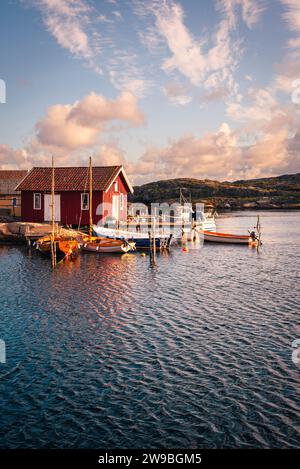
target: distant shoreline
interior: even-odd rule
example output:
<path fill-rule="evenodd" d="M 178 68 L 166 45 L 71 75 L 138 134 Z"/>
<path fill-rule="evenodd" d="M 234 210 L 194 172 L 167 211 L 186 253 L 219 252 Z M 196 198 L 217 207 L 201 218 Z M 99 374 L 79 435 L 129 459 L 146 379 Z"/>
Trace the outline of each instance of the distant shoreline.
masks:
<path fill-rule="evenodd" d="M 244 212 L 250 212 L 267 211 L 274 212 L 278 211 L 283 212 L 293 212 L 300 211 L 300 205 L 297 207 L 267 207 L 247 208 L 232 208 L 228 209 L 224 208 L 219 208 L 217 209 L 218 213 L 225 213 Z"/>
<path fill-rule="evenodd" d="M 300 173 L 296 174 L 286 175 L 268 178 L 230 182 L 222 182 L 206 179 L 202 180 L 191 178 L 180 178 L 157 181 L 139 186 L 134 187 L 134 194 L 130 196 L 129 202 L 139 202 L 148 205 L 152 203 L 166 203 L 171 204 L 179 201 L 181 193 L 188 203 L 190 200 L 193 204 L 202 203 L 206 206 L 221 211 L 254 210 L 300 210 Z"/>

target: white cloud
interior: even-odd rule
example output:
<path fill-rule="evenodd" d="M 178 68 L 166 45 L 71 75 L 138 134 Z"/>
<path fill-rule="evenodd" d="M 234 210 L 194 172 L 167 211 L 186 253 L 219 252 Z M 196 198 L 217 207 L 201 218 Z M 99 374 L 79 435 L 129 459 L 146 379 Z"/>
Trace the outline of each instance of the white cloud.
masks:
<path fill-rule="evenodd" d="M 281 0 L 281 3 L 284 5 L 285 9 L 283 16 L 290 30 L 297 33 L 300 33 L 300 4 L 298 0 Z"/>
<path fill-rule="evenodd" d="M 115 49 L 108 61 L 108 72 L 111 84 L 119 91 L 124 91 L 129 92 L 140 98 L 145 96 L 153 84 L 152 80 L 148 78 L 145 78 L 145 71 L 138 64 L 138 58 L 136 53 L 120 49 Z"/>
<path fill-rule="evenodd" d="M 163 91 L 164 95 L 168 98 L 171 103 L 183 106 L 191 102 L 192 98 L 191 97 L 188 93 L 188 87 L 185 86 L 178 82 L 169 82 L 163 87 Z"/>
<path fill-rule="evenodd" d="M 143 78 L 140 78 L 138 73 L 138 71 L 136 75 L 131 69 L 127 69 L 123 70 L 111 70 L 109 73 L 110 80 L 113 85 L 116 89 L 120 91 L 124 90 L 133 94 L 138 97 L 144 97 L 148 90 L 151 85 L 150 81 Z"/>
<path fill-rule="evenodd" d="M 276 115 L 284 113 L 284 110 L 278 104 L 277 100 L 276 100 L 272 91 L 266 88 L 249 88 L 247 98 L 250 103 L 248 106 L 238 103 L 230 103 L 227 107 L 227 112 L 230 117 L 241 122 L 254 121 L 256 128 L 262 122 L 269 122 Z"/>
<path fill-rule="evenodd" d="M 173 0 L 159 0 L 139 1 L 139 15 L 143 20 L 144 31 L 138 31 L 140 40 L 159 60 L 160 65 L 169 78 L 162 91 L 171 103 L 183 106 L 189 103 L 195 87 L 202 88 L 202 99 L 206 102 L 217 100 L 225 101 L 228 116 L 238 122 L 240 129 L 234 130 L 225 122 L 217 130 L 202 135 L 185 135 L 172 140 L 164 147 L 153 146 L 147 149 L 137 162 L 130 162 L 115 141 L 104 143 L 103 139 L 115 119 L 128 126 L 137 126 L 143 123 L 144 117 L 138 107 L 137 96 L 144 96 L 153 84 L 152 77 L 156 77 L 155 62 L 151 71 L 146 62 L 143 70 L 139 49 L 125 42 L 119 49 L 116 44 L 125 37 L 116 30 L 123 25 L 112 12 L 113 7 L 104 16 L 99 10 L 96 19 L 101 26 L 101 34 L 93 36 L 93 17 L 96 3 L 83 0 L 32 0 L 40 8 L 46 25 L 59 44 L 75 56 L 83 59 L 96 67 L 94 59 L 98 53 L 97 43 L 105 44 L 106 54 L 103 69 L 107 74 L 113 86 L 121 92 L 116 99 L 111 100 L 93 93 L 74 103 L 49 106 L 45 116 L 36 124 L 34 137 L 24 149 L 14 149 L 6 145 L 0 145 L 0 166 L 5 167 L 26 167 L 32 164 L 49 164 L 49 155 L 53 152 L 59 164 L 79 164 L 83 153 L 95 149 L 95 164 L 125 164 L 136 183 L 163 178 L 188 176 L 227 179 L 264 176 L 299 170 L 300 138 L 300 116 L 290 98 L 288 103 L 282 104 L 283 93 L 291 94 L 294 80 L 300 77 L 300 67 L 298 57 L 300 42 L 300 4 L 298 0 L 280 0 L 284 7 L 284 17 L 293 36 L 288 43 L 289 48 L 285 62 L 276 66 L 276 75 L 269 86 L 254 86 L 253 76 L 243 75 L 249 87 L 242 98 L 235 76 L 243 50 L 243 45 L 238 37 L 238 29 L 240 18 L 250 28 L 257 24 L 263 11 L 265 2 L 250 0 L 218 0 L 216 4 L 219 19 L 214 30 L 199 38 L 188 29 L 185 21 L 184 2 L 177 3 Z"/>
<path fill-rule="evenodd" d="M 258 23 L 265 9 L 265 1 L 261 0 L 217 0 L 217 6 L 219 10 L 223 11 L 228 19 L 231 26 L 234 27 L 236 24 L 239 8 L 241 11 L 241 15 L 243 20 L 248 27 L 251 28 Z"/>
<path fill-rule="evenodd" d="M 125 156 L 123 151 L 113 142 L 109 142 L 111 143 L 106 143 L 99 146 L 93 153 L 93 164 L 101 166 L 112 165 L 121 165 L 126 166 L 128 163 Z"/>
<path fill-rule="evenodd" d="M 233 180 L 269 176 L 299 171 L 300 165 L 300 125 L 295 126 L 294 137 L 290 134 L 289 115 L 279 118 L 274 117 L 264 128 L 262 132 L 253 135 L 251 142 L 242 142 L 243 136 L 243 127 L 237 130 L 233 129 L 225 122 L 214 132 L 208 132 L 202 136 L 186 135 L 170 141 L 168 145 L 161 147 L 153 146 L 147 149 L 144 153 L 136 162 L 132 162 L 119 147 L 115 141 L 105 143 L 101 142 L 88 149 L 88 154 L 92 152 L 94 165 L 101 165 L 120 164 L 124 165 L 133 183 L 140 184 L 156 180 L 180 177 L 193 177 L 201 179 L 205 178 L 223 180 Z M 82 140 L 76 140 L 77 147 L 70 145 L 77 132 L 88 125 L 92 128 L 96 125 L 93 106 L 85 105 L 89 111 L 86 116 L 86 110 L 79 113 L 80 117 L 77 128 L 65 123 L 65 131 L 58 136 L 59 142 L 55 138 L 62 120 L 58 120 L 57 127 L 49 125 L 48 114 L 44 122 L 47 138 L 39 136 L 24 149 L 16 150 L 6 145 L 0 145 L 0 168 L 27 168 L 33 165 L 49 165 L 50 155 L 54 154 L 57 165 L 79 165 L 86 164 L 87 154 L 82 153 L 85 144 L 90 145 L 95 140 L 87 138 L 82 148 Z M 113 115 L 108 108 L 100 119 L 108 119 Z M 53 120 L 57 120 L 57 116 L 50 115 Z M 69 108 L 68 116 L 72 112 Z"/>
<path fill-rule="evenodd" d="M 24 149 L 14 149 L 10 146 L 5 144 L 0 144 L 0 169 L 13 169 L 18 168 L 23 169 L 27 169 L 27 151 Z"/>
<path fill-rule="evenodd" d="M 284 8 L 283 9 L 282 17 L 289 30 L 293 33 L 293 37 L 288 40 L 286 44 L 286 52 L 283 61 L 275 66 L 276 73 L 272 85 L 275 94 L 279 92 L 285 94 L 291 103 L 292 99 L 292 94 L 294 90 L 294 81 L 300 78 L 300 64 L 299 60 L 300 52 L 300 4 L 298 0 L 280 0 L 280 1 Z"/>
<path fill-rule="evenodd" d="M 123 93 L 114 100 L 110 100 L 91 92 L 89 95 L 71 105 L 64 105 L 60 104 L 52 106 L 48 109 L 46 116 L 36 124 L 37 142 L 42 145 L 61 148 L 67 150 L 74 150 L 94 145 L 105 128 L 106 124 L 114 120 L 119 120 L 127 123 L 133 126 L 141 125 L 144 121 L 144 117 L 137 105 L 137 100 L 131 93 Z"/>
<path fill-rule="evenodd" d="M 250 29 L 251 28 L 258 23 L 260 19 L 262 14 L 265 10 L 265 4 L 266 3 L 261 0 L 241 0 L 242 10 L 242 16 L 244 21 L 247 25 Z"/>
<path fill-rule="evenodd" d="M 185 23 L 184 3 L 181 5 L 174 0 L 150 0 L 146 2 L 139 0 L 130 0 L 128 3 L 141 20 L 137 33 L 140 40 L 152 54 L 162 54 L 161 69 L 173 78 L 173 74 L 179 73 L 195 86 L 215 90 L 227 88 L 230 95 L 238 94 L 238 86 L 234 79 L 234 73 L 238 66 L 242 51 L 241 42 L 235 33 L 237 21 L 240 16 L 248 27 L 253 27 L 259 20 L 264 9 L 262 0 L 215 0 L 217 11 L 221 17 L 214 31 L 201 38 L 195 37 Z M 113 5 L 104 11 L 101 3 L 84 0 L 28 0 L 40 10 L 44 23 L 59 45 L 67 50 L 74 56 L 82 59 L 99 74 L 106 73 L 112 85 L 119 91 L 129 91 L 143 98 L 149 91 L 158 77 L 154 69 L 156 64 L 147 63 L 137 50 L 131 34 L 127 36 L 124 45 L 124 37 L 120 33 L 122 14 L 116 1 L 108 2 Z M 146 17 L 151 19 L 151 24 L 146 25 Z M 133 22 L 132 31 L 134 33 L 136 26 Z M 169 56 L 164 55 L 169 50 Z"/>
<path fill-rule="evenodd" d="M 201 46 L 192 36 L 184 24 L 184 13 L 182 7 L 178 4 L 171 2 L 164 2 L 161 7 L 154 10 L 157 28 L 161 35 L 165 37 L 169 48 L 172 54 L 169 58 L 165 59 L 162 65 L 163 70 L 168 71 L 172 71 L 177 69 L 195 85 L 199 85 L 203 79 L 206 65 L 205 59 L 202 53 Z"/>
<path fill-rule="evenodd" d="M 148 27 L 144 27 L 141 31 L 138 31 L 138 35 L 141 42 L 148 50 L 153 55 L 162 53 L 164 50 L 165 46 L 165 42 L 163 38 L 159 35 L 157 33 L 156 29 L 155 29 L 151 26 L 146 26 Z"/>
<path fill-rule="evenodd" d="M 47 28 L 56 40 L 60 46 L 70 51 L 74 55 L 86 59 L 91 59 L 94 53 L 93 48 L 87 29 L 90 21 L 89 16 L 91 13 L 91 8 L 85 0 L 37 0 L 33 0 L 34 5 L 38 7 L 42 14 L 43 20 Z"/>
<path fill-rule="evenodd" d="M 235 95 L 239 99 L 238 87 L 233 75 L 238 66 L 242 52 L 241 41 L 235 36 L 237 21 L 240 15 L 249 28 L 258 22 L 263 10 L 262 3 L 252 0 L 220 0 L 216 1 L 217 10 L 222 17 L 213 33 L 199 39 L 194 36 L 185 24 L 185 15 L 183 6 L 173 0 L 165 0 L 161 2 L 157 0 L 152 0 L 146 3 L 135 0 L 135 13 L 143 18 L 150 13 L 155 19 L 155 24 L 147 27 L 145 32 L 140 33 L 141 41 L 153 52 L 163 52 L 161 43 L 163 39 L 171 55 L 163 60 L 161 66 L 162 70 L 169 74 L 179 73 L 187 79 L 192 85 L 206 89 L 222 90 L 228 88 L 228 94 Z"/>
<path fill-rule="evenodd" d="M 122 19 L 122 15 L 120 11 L 116 10 L 111 13 L 116 17 L 116 18 L 120 20 Z"/>
<path fill-rule="evenodd" d="M 241 130 L 232 130 L 227 123 L 223 123 L 216 132 L 211 132 L 199 137 L 187 135 L 172 141 L 165 148 L 152 147 L 147 150 L 137 163 L 127 164 L 127 170 L 136 185 L 161 179 L 192 177 L 201 179 L 234 180 L 270 176 L 299 171 L 300 163 L 299 153 L 300 145 L 299 132 L 293 139 L 290 135 L 288 129 L 283 126 L 281 122 L 274 120 L 270 130 L 262 135 L 257 136 L 253 142 L 241 146 Z"/>
<path fill-rule="evenodd" d="M 236 138 L 234 134 L 226 123 L 220 126 L 216 133 L 207 133 L 201 138 L 197 138 L 191 135 L 187 135 L 173 141 L 165 148 L 157 148 L 155 147 L 148 149 L 137 163 L 131 170 L 135 175 L 135 179 L 140 182 L 144 182 L 159 179 L 164 179 L 182 177 L 200 177 L 227 178 L 232 169 L 239 163 L 239 151 L 236 145 Z"/>
<path fill-rule="evenodd" d="M 97 20 L 101 23 L 107 23 L 112 24 L 113 22 L 113 20 L 109 19 L 106 15 L 102 14 L 101 14 L 97 16 Z"/>

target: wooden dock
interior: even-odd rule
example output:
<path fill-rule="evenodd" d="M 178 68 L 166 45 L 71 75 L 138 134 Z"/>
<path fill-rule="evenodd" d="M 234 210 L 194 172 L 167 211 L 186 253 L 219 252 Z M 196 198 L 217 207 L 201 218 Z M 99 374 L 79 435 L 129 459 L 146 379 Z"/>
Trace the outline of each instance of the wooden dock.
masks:
<path fill-rule="evenodd" d="M 22 244 L 26 243 L 30 245 L 32 241 L 44 236 L 50 232 L 51 228 L 49 224 L 30 223 L 22 222 L 10 222 L 8 223 L 0 223 L 0 244 Z"/>

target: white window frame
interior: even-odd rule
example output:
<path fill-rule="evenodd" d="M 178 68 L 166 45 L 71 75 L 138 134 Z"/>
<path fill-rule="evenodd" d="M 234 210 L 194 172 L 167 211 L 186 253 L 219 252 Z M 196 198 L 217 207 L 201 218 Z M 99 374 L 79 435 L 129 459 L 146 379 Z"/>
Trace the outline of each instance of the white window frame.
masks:
<path fill-rule="evenodd" d="M 123 210 L 124 208 L 124 195 L 122 192 L 120 195 L 120 210 Z"/>
<path fill-rule="evenodd" d="M 81 193 L 81 210 L 89 210 L 89 194 L 87 193 Z M 83 197 L 87 197 L 87 207 L 83 207 Z"/>
<path fill-rule="evenodd" d="M 41 193 L 34 193 L 33 196 L 33 206 L 34 210 L 41 210 L 42 206 L 42 200 Z M 36 205 L 36 196 L 39 196 L 39 206 Z"/>
<path fill-rule="evenodd" d="M 118 192 L 118 181 L 116 181 L 118 180 L 114 181 L 114 192 Z"/>

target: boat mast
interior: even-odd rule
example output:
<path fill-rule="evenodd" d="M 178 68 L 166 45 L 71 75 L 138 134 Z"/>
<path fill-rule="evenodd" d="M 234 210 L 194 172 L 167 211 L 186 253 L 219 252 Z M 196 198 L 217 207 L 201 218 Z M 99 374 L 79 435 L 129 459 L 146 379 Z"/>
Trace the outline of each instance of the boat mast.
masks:
<path fill-rule="evenodd" d="M 89 235 L 91 238 L 93 229 L 92 207 L 92 158 L 90 155 L 89 160 L 89 172 L 90 178 L 89 176 L 90 181 L 89 198 Z"/>
<path fill-rule="evenodd" d="M 56 255 L 55 234 L 55 191 L 54 193 L 55 185 L 55 177 L 54 162 L 54 158 L 52 155 L 52 172 L 51 193 L 51 215 L 52 223 L 51 244 L 51 254 L 52 268 L 55 268 L 56 264 Z"/>

